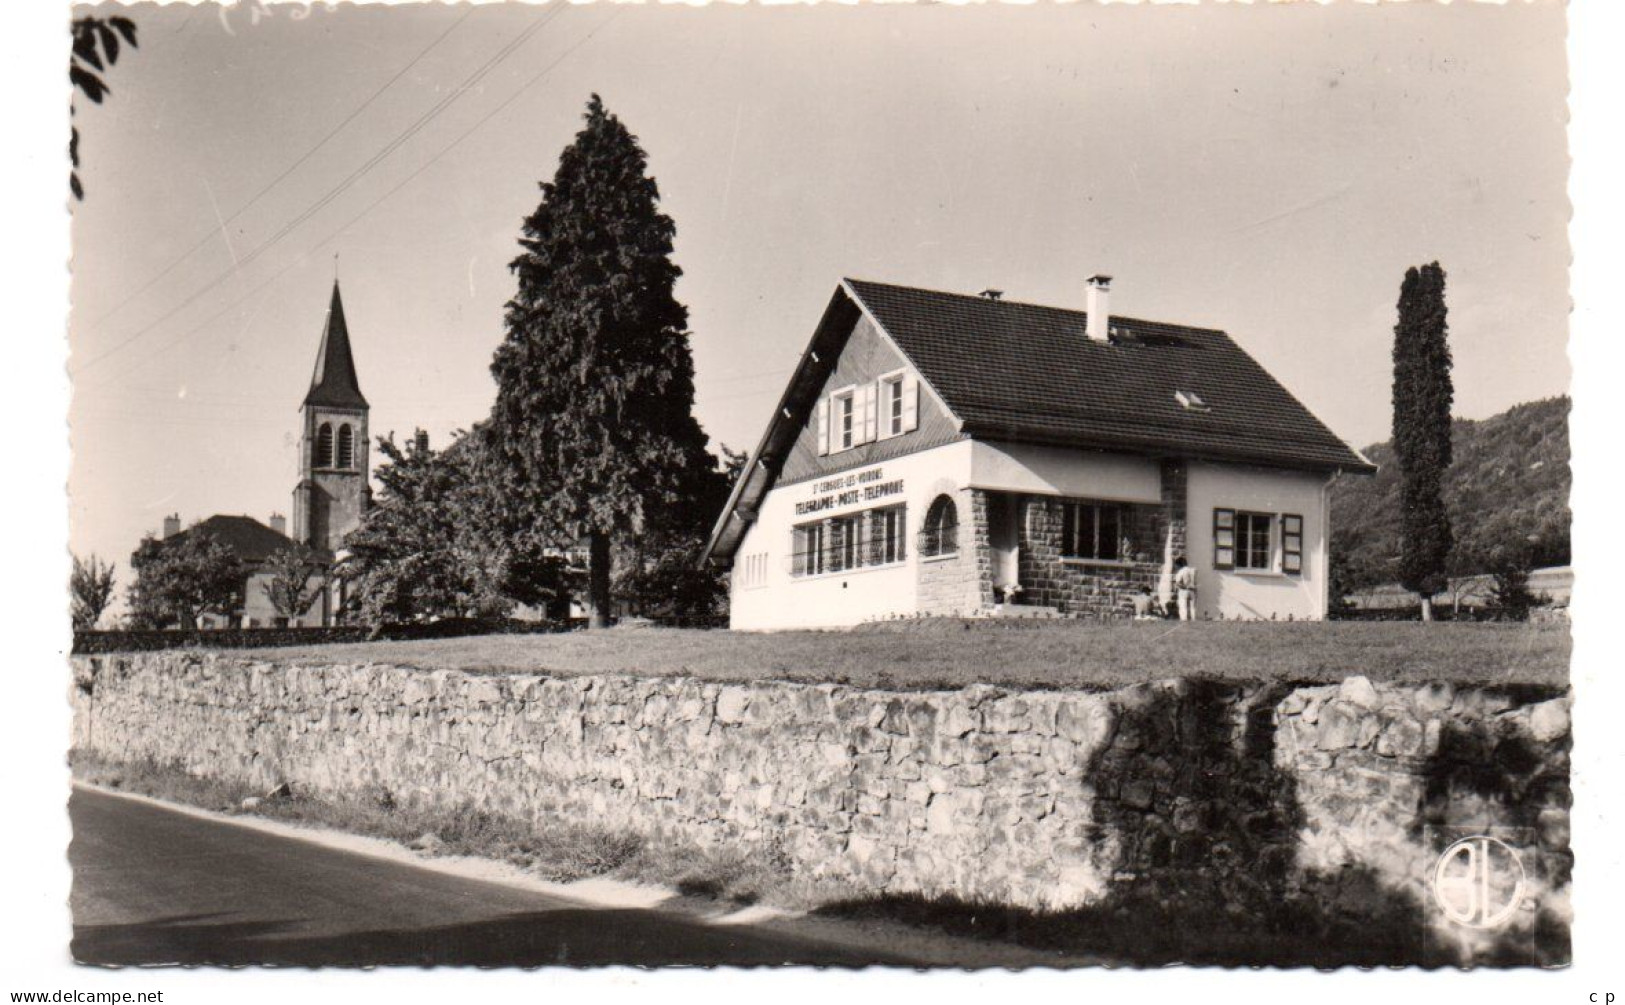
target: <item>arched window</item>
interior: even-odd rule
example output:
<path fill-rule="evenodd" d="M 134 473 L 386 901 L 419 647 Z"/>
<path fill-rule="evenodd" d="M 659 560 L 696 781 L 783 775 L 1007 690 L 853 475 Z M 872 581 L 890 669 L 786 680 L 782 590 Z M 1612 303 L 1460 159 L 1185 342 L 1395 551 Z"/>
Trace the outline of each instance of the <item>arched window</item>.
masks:
<path fill-rule="evenodd" d="M 958 552 L 958 531 L 957 508 L 952 498 L 947 495 L 940 495 L 931 504 L 927 511 L 921 535 L 921 554 L 927 557 L 952 555 Z"/>
<path fill-rule="evenodd" d="M 344 424 L 339 427 L 337 445 L 337 467 L 344 469 L 349 469 L 353 467 L 353 457 L 354 449 L 352 427 L 348 424 Z"/>
<path fill-rule="evenodd" d="M 313 467 L 326 468 L 333 466 L 334 443 L 333 430 L 331 424 L 324 423 L 318 428 L 313 459 Z"/>

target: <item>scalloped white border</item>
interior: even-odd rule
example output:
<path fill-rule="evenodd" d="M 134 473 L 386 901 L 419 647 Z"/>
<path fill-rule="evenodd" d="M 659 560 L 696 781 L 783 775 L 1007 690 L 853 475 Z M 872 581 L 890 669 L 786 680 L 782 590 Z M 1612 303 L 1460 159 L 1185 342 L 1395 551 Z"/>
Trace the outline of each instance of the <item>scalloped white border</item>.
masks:
<path fill-rule="evenodd" d="M 1617 608 L 1624 597 L 1625 539 L 1616 524 L 1622 428 L 1615 405 L 1625 368 L 1625 311 L 1622 307 L 1625 159 L 1621 156 L 1618 106 L 1624 90 L 1625 5 L 1609 0 L 1575 0 L 1570 10 L 1573 296 L 1571 342 L 1575 479 L 1575 560 L 1576 811 L 1575 966 L 1558 973 L 1283 972 L 1093 971 L 999 974 L 729 971 L 607 971 L 481 972 L 455 970 L 355 973 L 292 971 L 99 972 L 67 961 L 66 770 L 61 755 L 69 732 L 62 659 L 68 638 L 60 588 L 66 579 L 66 438 L 51 435 L 67 406 L 64 328 L 69 256 L 62 172 L 67 126 L 59 44 L 67 6 L 54 0 L 8 4 L 0 53 L 7 133 L 3 275 L 8 309 L 0 401 L 9 433 L 4 609 L 13 636 L 0 704 L 0 790 L 4 795 L 5 868 L 0 878 L 0 994 L 25 990 L 166 990 L 165 1003 L 331 1001 L 440 1002 L 478 996 L 491 1001 L 715 1001 L 718 995 L 768 997 L 777 1005 L 918 998 L 984 1002 L 1015 993 L 1039 1001 L 1157 1000 L 1370 1002 L 1469 996 L 1474 1003 L 1587 1002 L 1591 992 L 1625 995 L 1625 965 L 1617 948 L 1623 863 L 1620 769 L 1625 763 L 1625 731 L 1619 728 L 1625 640 Z M 37 100 L 56 86 L 58 100 Z"/>

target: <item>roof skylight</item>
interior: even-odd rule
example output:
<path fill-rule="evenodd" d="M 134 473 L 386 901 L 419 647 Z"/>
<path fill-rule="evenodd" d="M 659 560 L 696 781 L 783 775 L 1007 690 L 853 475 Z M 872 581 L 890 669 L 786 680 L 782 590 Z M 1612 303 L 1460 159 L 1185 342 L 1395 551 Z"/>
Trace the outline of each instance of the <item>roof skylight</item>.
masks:
<path fill-rule="evenodd" d="M 1193 411 L 1206 412 L 1212 410 L 1196 392 L 1176 390 L 1173 396 L 1183 409 Z"/>

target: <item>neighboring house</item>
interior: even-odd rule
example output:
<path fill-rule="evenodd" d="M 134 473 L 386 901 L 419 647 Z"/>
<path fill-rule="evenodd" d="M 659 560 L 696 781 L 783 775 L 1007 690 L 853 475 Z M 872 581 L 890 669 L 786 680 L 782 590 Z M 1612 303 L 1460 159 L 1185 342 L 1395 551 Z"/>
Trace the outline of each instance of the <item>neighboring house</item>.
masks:
<path fill-rule="evenodd" d="M 274 626 L 280 620 L 260 584 L 270 578 L 258 569 L 276 550 L 297 544 L 305 546 L 312 560 L 330 568 L 342 553 L 343 539 L 358 526 L 371 503 L 368 421 L 370 407 L 360 390 L 339 288 L 335 280 L 309 389 L 301 406 L 300 477 L 293 491 L 293 533 L 285 534 L 283 517 L 273 514 L 270 527 L 246 516 L 213 516 L 182 533 L 178 515 L 165 518 L 164 535 L 156 541 L 156 546 L 206 527 L 233 550 L 245 568 L 244 608 L 228 618 L 205 618 L 203 627 Z M 305 626 L 334 624 L 344 605 L 343 584 L 335 579 L 326 595 L 292 623 Z"/>
<path fill-rule="evenodd" d="M 204 615 L 199 620 L 198 628 L 259 627 L 283 626 L 282 619 L 266 594 L 264 586 L 272 576 L 262 570 L 266 561 L 277 552 L 296 545 L 283 531 L 284 518 L 273 513 L 270 526 L 246 515 L 214 515 L 184 530 L 180 529 L 179 515 L 165 517 L 163 537 L 144 546 L 162 549 L 194 534 L 206 533 L 229 549 L 240 563 L 244 582 L 241 592 L 242 606 L 230 615 Z M 290 627 L 332 624 L 337 597 L 328 590 L 300 616 L 285 623 Z M 333 561 L 332 552 L 310 549 L 308 556 L 313 564 L 312 580 Z"/>
<path fill-rule="evenodd" d="M 731 566 L 731 623 L 741 629 L 841 626 L 878 618 L 924 614 L 1127 615 L 1141 586 L 1167 597 L 1173 560 L 1182 554 L 1199 570 L 1198 614 L 1205 617 L 1319 619 L 1327 613 L 1328 484 L 1341 473 L 1369 474 L 1376 468 L 1332 433 L 1224 332 L 1108 315 L 1109 276 L 1089 280 L 1087 312 L 1009 302 L 990 290 L 979 298 L 847 279 L 840 284 L 711 536 L 706 558 Z"/>

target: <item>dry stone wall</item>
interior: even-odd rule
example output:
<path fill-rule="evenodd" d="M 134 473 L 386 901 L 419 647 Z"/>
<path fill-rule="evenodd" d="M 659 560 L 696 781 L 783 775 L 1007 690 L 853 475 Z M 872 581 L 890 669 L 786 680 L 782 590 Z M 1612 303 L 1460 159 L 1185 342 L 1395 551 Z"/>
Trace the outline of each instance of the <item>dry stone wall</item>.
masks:
<path fill-rule="evenodd" d="M 1568 723 L 1566 697 L 1430 687 L 1375 687 L 1361 677 L 1333 687 L 1259 686 L 1173 680 L 1112 691 L 892 691 L 787 682 L 717 683 L 684 678 L 493 676 L 381 666 L 282 666 L 218 654 L 168 653 L 75 657 L 75 745 L 108 757 L 178 763 L 195 773 L 343 798 L 387 793 L 400 804 L 449 809 L 472 807 L 524 819 L 565 818 L 703 845 L 768 849 L 805 875 L 842 880 L 874 896 L 927 895 L 1046 911 L 1080 910 L 1163 918 L 1196 909 L 1238 919 L 1291 916 L 1297 924 L 1427 922 L 1425 875 L 1449 826 L 1524 828 L 1545 901 L 1523 922 L 1566 953 Z"/>

